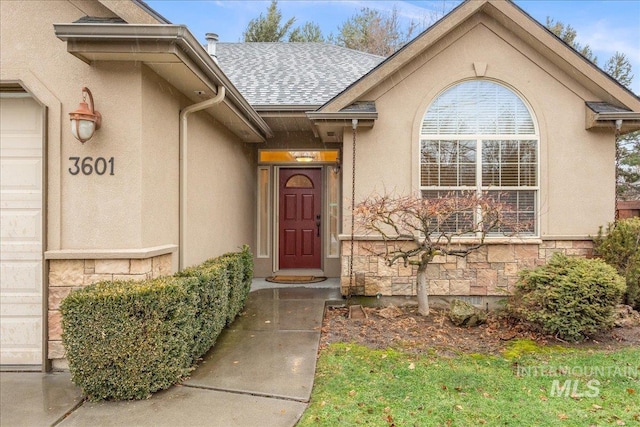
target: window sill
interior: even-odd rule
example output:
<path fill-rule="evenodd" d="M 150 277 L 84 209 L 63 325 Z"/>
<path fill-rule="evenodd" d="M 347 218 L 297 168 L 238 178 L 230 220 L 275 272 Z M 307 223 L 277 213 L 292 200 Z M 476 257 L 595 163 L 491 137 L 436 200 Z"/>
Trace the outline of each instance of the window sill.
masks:
<path fill-rule="evenodd" d="M 485 244 L 526 244 L 537 245 L 541 244 L 543 240 L 539 237 L 535 236 L 528 237 L 493 237 L 489 236 L 485 238 Z M 379 235 L 363 235 L 359 234 L 353 236 L 355 241 L 381 241 L 382 237 Z M 479 243 L 479 239 L 475 238 L 468 238 L 461 237 L 452 239 L 453 242 L 463 244 L 472 244 Z M 342 234 L 338 236 L 340 241 L 347 241 L 351 240 L 351 235 L 347 234 Z M 407 241 L 411 239 L 397 239 L 400 241 Z"/>

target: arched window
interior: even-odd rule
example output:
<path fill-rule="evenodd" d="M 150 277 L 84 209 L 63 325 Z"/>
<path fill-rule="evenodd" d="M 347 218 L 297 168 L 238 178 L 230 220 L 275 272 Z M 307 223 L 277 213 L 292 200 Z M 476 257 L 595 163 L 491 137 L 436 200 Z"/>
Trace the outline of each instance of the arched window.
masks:
<path fill-rule="evenodd" d="M 290 177 L 287 181 L 285 185 L 286 188 L 313 188 L 313 184 L 311 180 L 307 176 L 299 174 L 297 174 Z"/>
<path fill-rule="evenodd" d="M 507 203 L 520 229 L 525 225 L 525 234 L 536 235 L 536 205 L 538 189 L 538 153 L 539 139 L 536 126 L 529 110 L 520 97 L 509 89 L 497 83 L 485 80 L 474 80 L 457 84 L 440 95 L 431 105 L 423 118 L 420 136 L 420 187 L 423 197 L 434 198 L 446 193 L 466 191 L 485 191 Z M 468 221 L 469 215 L 463 215 L 461 220 Z M 450 228 L 460 228 L 455 224 L 450 224 Z M 507 232 L 511 231 L 504 229 L 498 231 Z"/>

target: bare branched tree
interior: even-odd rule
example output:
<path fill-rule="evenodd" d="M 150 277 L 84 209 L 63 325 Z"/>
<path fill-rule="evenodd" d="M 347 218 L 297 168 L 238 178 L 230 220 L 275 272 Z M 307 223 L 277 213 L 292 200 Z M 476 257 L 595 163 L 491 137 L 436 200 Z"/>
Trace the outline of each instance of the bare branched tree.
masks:
<path fill-rule="evenodd" d="M 339 29 L 339 33 L 335 41 L 340 46 L 381 56 L 389 56 L 408 42 L 412 38 L 417 27 L 417 23 L 411 22 L 404 31 L 401 27 L 397 8 L 394 7 L 390 13 L 386 14 L 378 10 L 365 7 L 357 14 L 345 21 Z"/>
<path fill-rule="evenodd" d="M 424 198 L 419 195 L 404 196 L 378 195 L 370 197 L 358 204 L 354 210 L 357 223 L 366 233 L 378 236 L 384 241 L 385 252 L 375 254 L 383 257 L 389 266 L 402 261 L 405 266 L 412 265 L 417 266 L 417 284 L 418 312 L 423 315 L 429 315 L 429 305 L 428 301 L 429 287 L 426 274 L 427 267 L 437 255 L 446 256 L 465 257 L 486 244 L 486 237 L 491 233 L 496 233 L 512 235 L 524 230 L 530 230 L 532 225 L 517 221 L 512 207 L 488 194 L 471 191 L 452 193 L 436 198 Z"/>

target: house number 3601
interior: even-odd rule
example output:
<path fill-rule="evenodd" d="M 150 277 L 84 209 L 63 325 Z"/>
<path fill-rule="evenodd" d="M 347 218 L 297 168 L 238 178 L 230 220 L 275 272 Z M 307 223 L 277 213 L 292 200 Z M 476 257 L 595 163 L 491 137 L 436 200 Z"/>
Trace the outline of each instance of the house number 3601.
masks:
<path fill-rule="evenodd" d="M 102 157 L 92 158 L 94 157 L 86 157 L 82 158 L 78 157 L 69 157 L 69 159 L 73 164 L 67 169 L 71 175 L 77 175 L 81 173 L 84 175 L 91 175 L 95 173 L 98 175 L 103 175 L 107 173 L 110 175 L 114 175 L 114 157 L 106 159 Z"/>

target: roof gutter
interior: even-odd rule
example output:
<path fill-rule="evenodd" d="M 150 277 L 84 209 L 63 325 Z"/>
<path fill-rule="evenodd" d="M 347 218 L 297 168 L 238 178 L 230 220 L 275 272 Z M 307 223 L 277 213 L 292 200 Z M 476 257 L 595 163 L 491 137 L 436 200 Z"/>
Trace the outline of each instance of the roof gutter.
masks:
<path fill-rule="evenodd" d="M 598 121 L 626 120 L 640 120 L 640 112 L 627 111 L 629 112 L 606 112 L 596 113 L 594 119 Z"/>
<path fill-rule="evenodd" d="M 223 101 L 225 97 L 226 91 L 224 86 L 219 86 L 215 97 L 187 107 L 180 112 L 179 123 L 180 128 L 179 137 L 179 201 L 179 270 L 183 269 L 185 264 L 186 244 L 187 238 L 186 234 L 187 216 L 187 192 L 188 188 L 187 181 L 188 163 L 187 158 L 188 150 L 188 118 L 191 114 L 213 106 Z"/>
<path fill-rule="evenodd" d="M 355 119 L 358 120 L 377 120 L 378 116 L 378 112 L 368 112 L 346 111 L 332 112 L 315 111 L 311 112 L 307 112 L 306 114 L 309 119 L 315 121 L 343 121 L 345 120 L 350 122 Z"/>
<path fill-rule="evenodd" d="M 190 32 L 185 25 L 118 24 L 70 23 L 72 24 L 54 24 L 55 33 L 58 38 L 69 43 L 106 42 L 118 42 L 129 43 L 134 46 L 142 41 L 155 42 L 153 43 L 164 42 L 177 46 L 196 67 L 201 72 L 217 86 L 224 86 L 227 91 L 226 97 L 239 112 L 263 135 L 267 138 L 273 137 L 272 131 L 258 113 L 248 102 Z M 80 54 L 73 53 L 85 62 L 90 62 Z"/>
<path fill-rule="evenodd" d="M 587 109 L 586 125 L 586 129 L 599 128 L 614 128 L 620 134 L 625 134 L 640 129 L 640 112 L 628 111 L 603 112 L 597 113 Z"/>

